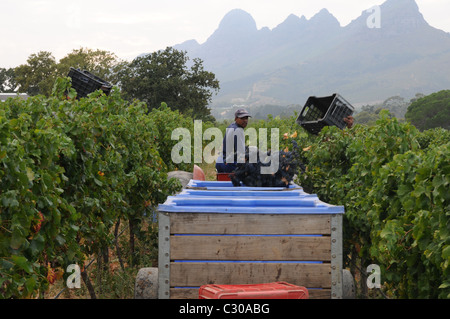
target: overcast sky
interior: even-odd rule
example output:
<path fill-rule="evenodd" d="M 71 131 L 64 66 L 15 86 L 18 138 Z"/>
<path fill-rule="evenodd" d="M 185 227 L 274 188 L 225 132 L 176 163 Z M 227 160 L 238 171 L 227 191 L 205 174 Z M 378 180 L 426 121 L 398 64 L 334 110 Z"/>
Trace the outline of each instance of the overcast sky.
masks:
<path fill-rule="evenodd" d="M 105 50 L 115 53 L 118 57 L 129 61 L 141 53 L 157 51 L 193 38 L 202 44 L 215 31 L 224 15 L 234 8 L 244 9 L 255 19 L 258 29 L 265 27 L 273 28 L 284 21 L 291 13 L 309 19 L 323 8 L 327 8 L 339 21 L 343 27 L 359 16 L 365 10 L 375 5 L 380 5 L 386 0 L 226 0 L 85 0 L 0 0 L 0 67 L 9 68 L 25 63 L 29 55 L 41 51 L 50 51 L 58 61 L 73 50 L 82 47 Z M 420 11 L 429 24 L 450 33 L 450 0 L 416 0 Z"/>

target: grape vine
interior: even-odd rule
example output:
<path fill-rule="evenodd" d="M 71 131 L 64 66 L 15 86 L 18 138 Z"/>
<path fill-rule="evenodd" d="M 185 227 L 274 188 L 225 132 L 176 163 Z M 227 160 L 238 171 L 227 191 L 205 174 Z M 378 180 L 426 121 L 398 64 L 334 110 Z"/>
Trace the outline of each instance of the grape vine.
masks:
<path fill-rule="evenodd" d="M 88 256 L 99 254 L 105 247 L 112 246 L 113 236 L 112 227 L 119 220 L 128 221 L 131 230 L 130 243 L 138 232 L 142 217 L 155 206 L 180 187 L 179 181 L 167 179 L 167 168 L 158 150 L 161 142 L 167 136 L 161 136 L 153 118 L 147 114 L 147 106 L 139 102 L 127 104 L 115 88 L 108 97 L 98 91 L 85 98 L 75 99 L 76 93 L 70 86 L 70 78 L 61 78 L 56 81 L 52 97 L 37 96 L 24 100 L 16 98 L 1 103 L 0 118 L 0 297 L 5 298 L 28 298 L 43 294 L 59 274 L 66 277 L 64 270 L 71 264 L 83 265 Z M 166 116 L 172 116 L 170 110 L 165 110 Z"/>

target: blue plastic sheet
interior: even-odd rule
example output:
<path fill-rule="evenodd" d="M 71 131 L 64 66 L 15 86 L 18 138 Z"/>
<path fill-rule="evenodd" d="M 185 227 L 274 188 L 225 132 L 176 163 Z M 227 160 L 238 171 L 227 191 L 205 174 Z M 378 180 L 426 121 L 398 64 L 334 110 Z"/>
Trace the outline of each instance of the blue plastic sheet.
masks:
<path fill-rule="evenodd" d="M 344 213 L 344 207 L 327 204 L 319 199 L 316 195 L 305 193 L 302 188 L 297 185 L 293 184 L 287 188 L 267 187 L 234 187 L 230 181 L 201 181 L 191 180 L 182 192 L 174 196 L 169 196 L 166 201 L 158 206 L 159 212 L 194 213 L 229 213 L 252 214 L 340 214 Z"/>

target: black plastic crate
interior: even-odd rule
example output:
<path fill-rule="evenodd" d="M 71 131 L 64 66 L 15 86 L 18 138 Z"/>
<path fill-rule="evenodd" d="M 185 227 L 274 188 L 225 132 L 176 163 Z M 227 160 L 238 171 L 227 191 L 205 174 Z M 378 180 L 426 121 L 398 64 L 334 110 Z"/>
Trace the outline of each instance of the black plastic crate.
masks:
<path fill-rule="evenodd" d="M 323 97 L 317 97 L 313 96 L 309 97 L 297 119 L 297 123 L 310 132 L 317 135 L 321 131 L 324 126 L 336 126 L 342 129 L 346 127 L 347 125 L 343 118 L 352 115 L 354 111 L 354 107 L 341 96 L 335 93 L 334 95 Z"/>
<path fill-rule="evenodd" d="M 71 77 L 72 81 L 72 86 L 77 92 L 77 98 L 87 97 L 87 95 L 100 89 L 108 96 L 112 88 L 111 84 L 105 81 L 89 72 L 85 70 L 76 69 L 71 67 L 69 72 L 68 77 Z"/>

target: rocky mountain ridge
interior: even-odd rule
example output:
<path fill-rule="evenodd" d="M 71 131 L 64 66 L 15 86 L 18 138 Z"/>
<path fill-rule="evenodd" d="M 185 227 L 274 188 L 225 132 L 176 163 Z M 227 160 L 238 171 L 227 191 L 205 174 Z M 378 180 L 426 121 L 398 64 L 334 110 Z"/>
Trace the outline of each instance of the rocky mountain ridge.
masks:
<path fill-rule="evenodd" d="M 215 31 L 203 44 L 190 40 L 174 46 L 177 50 L 186 50 L 190 58 L 199 57 L 204 61 L 205 69 L 215 73 L 221 84 L 221 91 L 214 97 L 212 108 L 226 107 L 235 104 L 249 106 L 273 104 L 278 105 L 303 104 L 310 95 L 323 96 L 338 92 L 353 104 L 362 104 L 383 100 L 391 96 L 413 97 L 417 93 L 427 94 L 450 87 L 450 73 L 445 69 L 450 62 L 450 34 L 432 27 L 425 20 L 420 12 L 415 0 L 387 0 L 378 8 L 369 8 L 345 27 L 325 8 L 309 19 L 292 14 L 272 30 L 266 27 L 258 30 L 255 21 L 249 13 L 239 9 L 235 9 L 226 14 Z"/>

